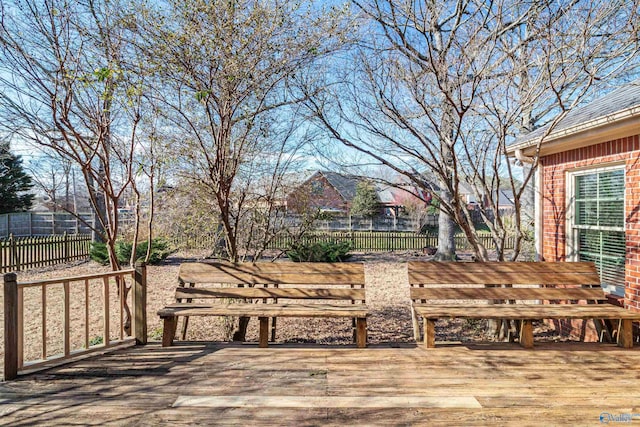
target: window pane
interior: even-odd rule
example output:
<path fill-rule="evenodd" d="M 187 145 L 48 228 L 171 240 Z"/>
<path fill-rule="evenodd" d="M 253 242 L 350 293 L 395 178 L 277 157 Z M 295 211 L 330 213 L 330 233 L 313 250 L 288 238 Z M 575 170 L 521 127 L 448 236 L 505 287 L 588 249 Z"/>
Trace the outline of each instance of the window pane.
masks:
<path fill-rule="evenodd" d="M 625 271 L 624 197 L 624 169 L 612 170 L 614 171 L 599 172 L 575 177 L 575 212 L 574 225 L 578 228 L 577 232 L 578 240 L 577 245 L 578 261 L 591 261 L 595 263 L 599 271 L 603 287 L 606 291 L 619 295 L 624 295 Z M 589 226 L 588 231 L 580 226 Z M 619 229 L 612 232 L 611 227 Z"/>
<path fill-rule="evenodd" d="M 590 201 L 576 201 L 576 224 L 581 225 L 597 225 L 598 223 L 597 207 L 598 207 L 597 201 L 592 200 Z"/>
<path fill-rule="evenodd" d="M 624 200 L 600 200 L 599 205 L 597 223 L 602 226 L 624 227 Z"/>
<path fill-rule="evenodd" d="M 582 229 L 578 231 L 578 257 L 580 261 L 590 261 L 595 262 L 601 277 L 602 285 L 606 291 L 619 295 L 624 295 L 625 265 L 625 239 L 624 232 L 610 231 L 586 230 Z"/>
<path fill-rule="evenodd" d="M 618 199 L 622 200 L 624 197 L 624 170 L 616 170 L 618 171 L 605 172 L 599 174 L 599 186 L 598 190 L 599 194 L 599 198 L 604 199 L 602 198 Z"/>
<path fill-rule="evenodd" d="M 576 177 L 576 199 L 583 199 L 587 198 L 592 197 L 596 194 L 597 190 L 597 177 L 594 173 L 594 175 L 584 175 Z"/>

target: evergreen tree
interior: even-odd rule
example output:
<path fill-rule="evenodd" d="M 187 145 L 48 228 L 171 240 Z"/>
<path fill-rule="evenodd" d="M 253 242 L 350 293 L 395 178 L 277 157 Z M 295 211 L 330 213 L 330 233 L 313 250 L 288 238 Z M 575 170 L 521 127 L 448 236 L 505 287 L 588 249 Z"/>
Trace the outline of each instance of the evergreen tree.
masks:
<path fill-rule="evenodd" d="M 27 192 L 34 186 L 31 177 L 23 170 L 21 157 L 11 154 L 8 144 L 2 144 L 0 147 L 0 214 L 13 212 L 26 211 L 30 209 L 33 201 L 34 195 Z"/>
<path fill-rule="evenodd" d="M 361 216 L 371 218 L 377 215 L 379 208 L 379 201 L 376 190 L 370 182 L 362 181 L 356 185 L 356 192 L 352 204 L 350 213 L 354 216 Z"/>

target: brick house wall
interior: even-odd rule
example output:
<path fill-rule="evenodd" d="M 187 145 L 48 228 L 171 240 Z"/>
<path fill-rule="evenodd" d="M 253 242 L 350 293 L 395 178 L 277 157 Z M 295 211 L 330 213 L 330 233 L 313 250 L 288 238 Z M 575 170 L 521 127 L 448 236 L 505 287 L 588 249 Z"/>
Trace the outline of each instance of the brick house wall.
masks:
<path fill-rule="evenodd" d="M 542 171 L 541 189 L 542 193 L 542 256 L 544 261 L 566 261 L 566 206 L 567 172 L 575 169 L 605 166 L 609 164 L 625 164 L 625 244 L 626 248 L 625 265 L 625 298 L 618 301 L 625 306 L 634 310 L 640 310 L 640 135 L 633 136 L 612 140 L 597 144 L 541 157 Z M 593 322 L 582 322 L 564 323 L 560 322 L 555 324 L 561 332 L 579 336 L 587 340 L 594 340 L 598 337 L 593 327 Z"/>
<path fill-rule="evenodd" d="M 303 185 L 299 187 L 287 196 L 287 209 L 292 212 L 302 212 L 310 208 L 318 208 L 339 210 L 345 212 L 349 212 L 350 208 L 350 202 L 345 200 L 341 195 L 329 182 L 323 175 L 319 174 L 313 177 Z"/>

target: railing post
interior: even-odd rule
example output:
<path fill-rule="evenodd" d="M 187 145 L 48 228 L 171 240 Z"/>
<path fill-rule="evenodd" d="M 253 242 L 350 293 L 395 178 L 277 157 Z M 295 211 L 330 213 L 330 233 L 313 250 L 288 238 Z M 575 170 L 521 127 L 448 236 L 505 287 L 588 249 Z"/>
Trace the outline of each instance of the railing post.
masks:
<path fill-rule="evenodd" d="M 134 332 L 137 345 L 138 344 L 147 344 L 147 320 L 146 315 L 147 283 L 146 266 L 144 262 L 138 261 L 135 266 L 135 275 L 133 299 L 134 311 Z"/>
<path fill-rule="evenodd" d="M 11 380 L 17 378 L 18 364 L 18 307 L 18 296 L 17 277 L 15 273 L 4 274 L 4 368 L 4 380 Z"/>

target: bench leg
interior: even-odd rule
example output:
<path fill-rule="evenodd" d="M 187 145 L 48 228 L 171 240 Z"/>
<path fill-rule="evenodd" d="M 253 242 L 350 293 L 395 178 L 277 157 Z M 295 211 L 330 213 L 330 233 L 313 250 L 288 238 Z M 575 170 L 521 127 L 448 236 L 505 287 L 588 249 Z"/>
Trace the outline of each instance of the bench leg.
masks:
<path fill-rule="evenodd" d="M 276 338 L 276 317 L 272 317 L 274 318 L 271 318 L 271 341 L 274 342 L 275 342 Z"/>
<path fill-rule="evenodd" d="M 185 341 L 186 340 L 187 328 L 188 328 L 189 316 L 184 316 L 183 321 L 181 337 L 181 340 Z"/>
<path fill-rule="evenodd" d="M 427 348 L 435 348 L 435 319 L 423 318 L 424 339 L 424 343 Z"/>
<path fill-rule="evenodd" d="M 618 346 L 625 348 L 633 348 L 633 324 L 631 319 L 621 319 L 618 334 Z"/>
<path fill-rule="evenodd" d="M 356 318 L 356 343 L 358 348 L 365 348 L 367 343 L 367 327 L 366 318 Z"/>
<path fill-rule="evenodd" d="M 530 349 L 534 347 L 533 329 L 532 320 L 522 320 L 520 331 L 520 337 L 519 341 L 520 345 L 525 348 Z"/>
<path fill-rule="evenodd" d="M 168 317 L 164 318 L 162 345 L 163 347 L 167 347 L 172 346 L 177 326 L 177 317 Z"/>
<path fill-rule="evenodd" d="M 420 341 L 420 330 L 419 323 L 417 315 L 413 306 L 411 308 L 412 323 L 413 327 L 414 339 L 416 343 Z"/>
<path fill-rule="evenodd" d="M 187 329 L 189 321 L 189 316 L 185 316 L 183 319 L 181 338 L 182 342 L 186 340 Z M 192 299 L 191 298 L 187 298 L 185 302 L 183 299 L 180 299 L 176 302 L 184 302 L 191 303 Z M 189 283 L 189 288 L 193 288 L 195 287 L 195 283 Z"/>
<path fill-rule="evenodd" d="M 268 346 L 269 324 L 269 317 L 259 317 L 259 348 L 265 348 Z"/>
<path fill-rule="evenodd" d="M 356 318 L 352 318 L 351 320 L 352 326 L 352 338 L 354 343 L 357 343 L 357 323 Z"/>

